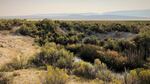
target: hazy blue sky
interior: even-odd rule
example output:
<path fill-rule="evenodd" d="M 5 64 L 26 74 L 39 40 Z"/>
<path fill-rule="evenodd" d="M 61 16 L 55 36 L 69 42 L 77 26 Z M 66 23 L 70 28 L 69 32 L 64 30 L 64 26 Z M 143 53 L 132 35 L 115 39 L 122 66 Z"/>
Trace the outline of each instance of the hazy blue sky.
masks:
<path fill-rule="evenodd" d="M 92 12 L 96 12 L 100 13 L 112 11 L 125 10 L 135 10 L 146 9 L 150 9 L 150 0 L 0 0 L 0 16 L 7 16 L 24 15 L 40 14 L 55 13 L 81 13 Z"/>

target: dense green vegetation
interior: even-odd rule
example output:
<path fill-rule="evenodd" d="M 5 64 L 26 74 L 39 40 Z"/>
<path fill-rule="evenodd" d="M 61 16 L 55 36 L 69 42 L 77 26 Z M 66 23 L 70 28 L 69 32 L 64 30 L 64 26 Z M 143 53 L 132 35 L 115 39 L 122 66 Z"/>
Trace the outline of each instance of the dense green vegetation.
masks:
<path fill-rule="evenodd" d="M 41 21 L 14 20 L 0 20 L 0 30 L 10 30 L 16 27 L 20 28 L 16 30 L 15 34 L 23 35 L 28 36 L 35 38 L 35 42 L 42 47 L 41 52 L 37 54 L 35 58 L 31 60 L 31 64 L 35 65 L 37 67 L 42 67 L 40 66 L 48 67 L 49 76 L 48 78 L 50 83 L 57 84 L 63 84 L 67 81 L 66 79 L 68 75 L 74 75 L 88 79 L 97 79 L 102 80 L 108 82 L 114 82 L 114 84 L 132 84 L 134 83 L 139 84 L 141 83 L 146 84 L 150 83 L 150 44 L 150 21 L 144 22 L 140 21 L 122 22 L 110 22 L 88 21 L 54 21 L 45 19 Z M 124 80 L 117 78 L 113 71 L 120 73 L 121 72 L 126 72 L 125 77 L 124 75 Z M 53 72 L 57 73 L 55 78 L 58 78 L 57 83 L 53 82 L 57 80 L 51 80 Z M 119 37 L 123 33 L 131 34 L 133 35 L 126 38 L 123 38 L 127 36 Z M 112 33 L 116 33 L 115 37 L 107 37 L 106 35 L 112 35 Z M 63 78 L 56 76 L 61 74 L 66 76 Z M 60 70 L 63 69 L 67 71 L 65 72 Z M 129 73 L 125 71 L 131 71 Z M 64 83 L 58 83 L 62 81 Z M 100 36 L 105 35 L 104 37 Z"/>

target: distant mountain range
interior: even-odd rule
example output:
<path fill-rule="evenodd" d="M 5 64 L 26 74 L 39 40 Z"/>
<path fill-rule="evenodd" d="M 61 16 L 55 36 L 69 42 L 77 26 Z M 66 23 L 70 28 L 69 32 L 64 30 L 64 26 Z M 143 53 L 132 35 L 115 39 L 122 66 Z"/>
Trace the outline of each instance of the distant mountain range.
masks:
<path fill-rule="evenodd" d="M 58 13 L 54 14 L 55 13 L 49 14 L 38 14 L 34 15 L 20 16 L 10 16 L 0 17 L 1 18 L 15 18 L 30 19 L 43 19 L 45 18 L 57 20 L 150 20 L 150 10 L 134 10 L 132 11 L 122 11 L 108 12 L 100 14 L 101 13 L 74 13 L 76 14 L 69 13 L 71 14 L 64 13 L 60 13 L 56 14 Z"/>
<path fill-rule="evenodd" d="M 126 16 L 139 17 L 143 17 L 150 18 L 150 9 L 148 10 L 149 9 L 145 10 L 137 10 L 123 11 L 118 11 L 112 12 L 102 13 L 105 15 L 115 15 Z"/>

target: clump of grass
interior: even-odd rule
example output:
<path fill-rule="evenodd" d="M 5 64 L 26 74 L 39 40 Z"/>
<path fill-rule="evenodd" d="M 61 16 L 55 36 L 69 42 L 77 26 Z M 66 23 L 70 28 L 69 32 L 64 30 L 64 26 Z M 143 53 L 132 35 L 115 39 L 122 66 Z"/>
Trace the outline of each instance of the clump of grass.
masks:
<path fill-rule="evenodd" d="M 48 69 L 47 74 L 46 84 L 66 84 L 68 80 L 69 77 L 63 69 L 55 68 L 57 67 L 47 66 L 47 71 Z"/>
<path fill-rule="evenodd" d="M 139 68 L 137 69 L 132 70 L 125 76 L 126 84 L 150 84 L 150 70 L 149 69 L 145 69 Z"/>
<path fill-rule="evenodd" d="M 32 57 L 28 58 L 22 55 L 17 56 L 19 57 L 13 59 L 12 62 L 9 63 L 2 67 L 1 67 L 0 71 L 10 71 L 22 69 L 25 69 L 31 66 L 32 65 L 30 61 L 30 60 L 34 59 Z"/>
<path fill-rule="evenodd" d="M 93 73 L 94 69 L 94 66 L 92 64 L 82 61 L 78 62 L 77 62 L 72 66 L 74 67 L 73 72 L 75 75 L 80 76 L 91 79 L 95 78 L 95 73 Z"/>
<path fill-rule="evenodd" d="M 120 79 L 122 78 L 113 72 L 107 69 L 107 66 L 98 59 L 95 59 L 94 64 L 93 64 L 86 62 L 83 61 L 77 62 L 74 64 L 72 72 L 74 72 L 72 73 L 79 77 L 82 77 L 86 79 L 95 80 L 100 80 L 106 83 L 121 84 L 124 82 L 123 79 Z"/>

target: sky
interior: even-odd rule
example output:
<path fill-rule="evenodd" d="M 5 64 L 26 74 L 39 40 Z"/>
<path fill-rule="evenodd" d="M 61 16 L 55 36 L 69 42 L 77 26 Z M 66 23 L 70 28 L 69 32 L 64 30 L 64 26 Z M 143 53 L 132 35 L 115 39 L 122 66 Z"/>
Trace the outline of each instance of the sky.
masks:
<path fill-rule="evenodd" d="M 101 13 L 114 11 L 131 10 L 137 10 L 150 9 L 150 0 L 0 0 L 0 16 L 11 16 L 26 15 L 41 14 L 58 13 Z"/>

